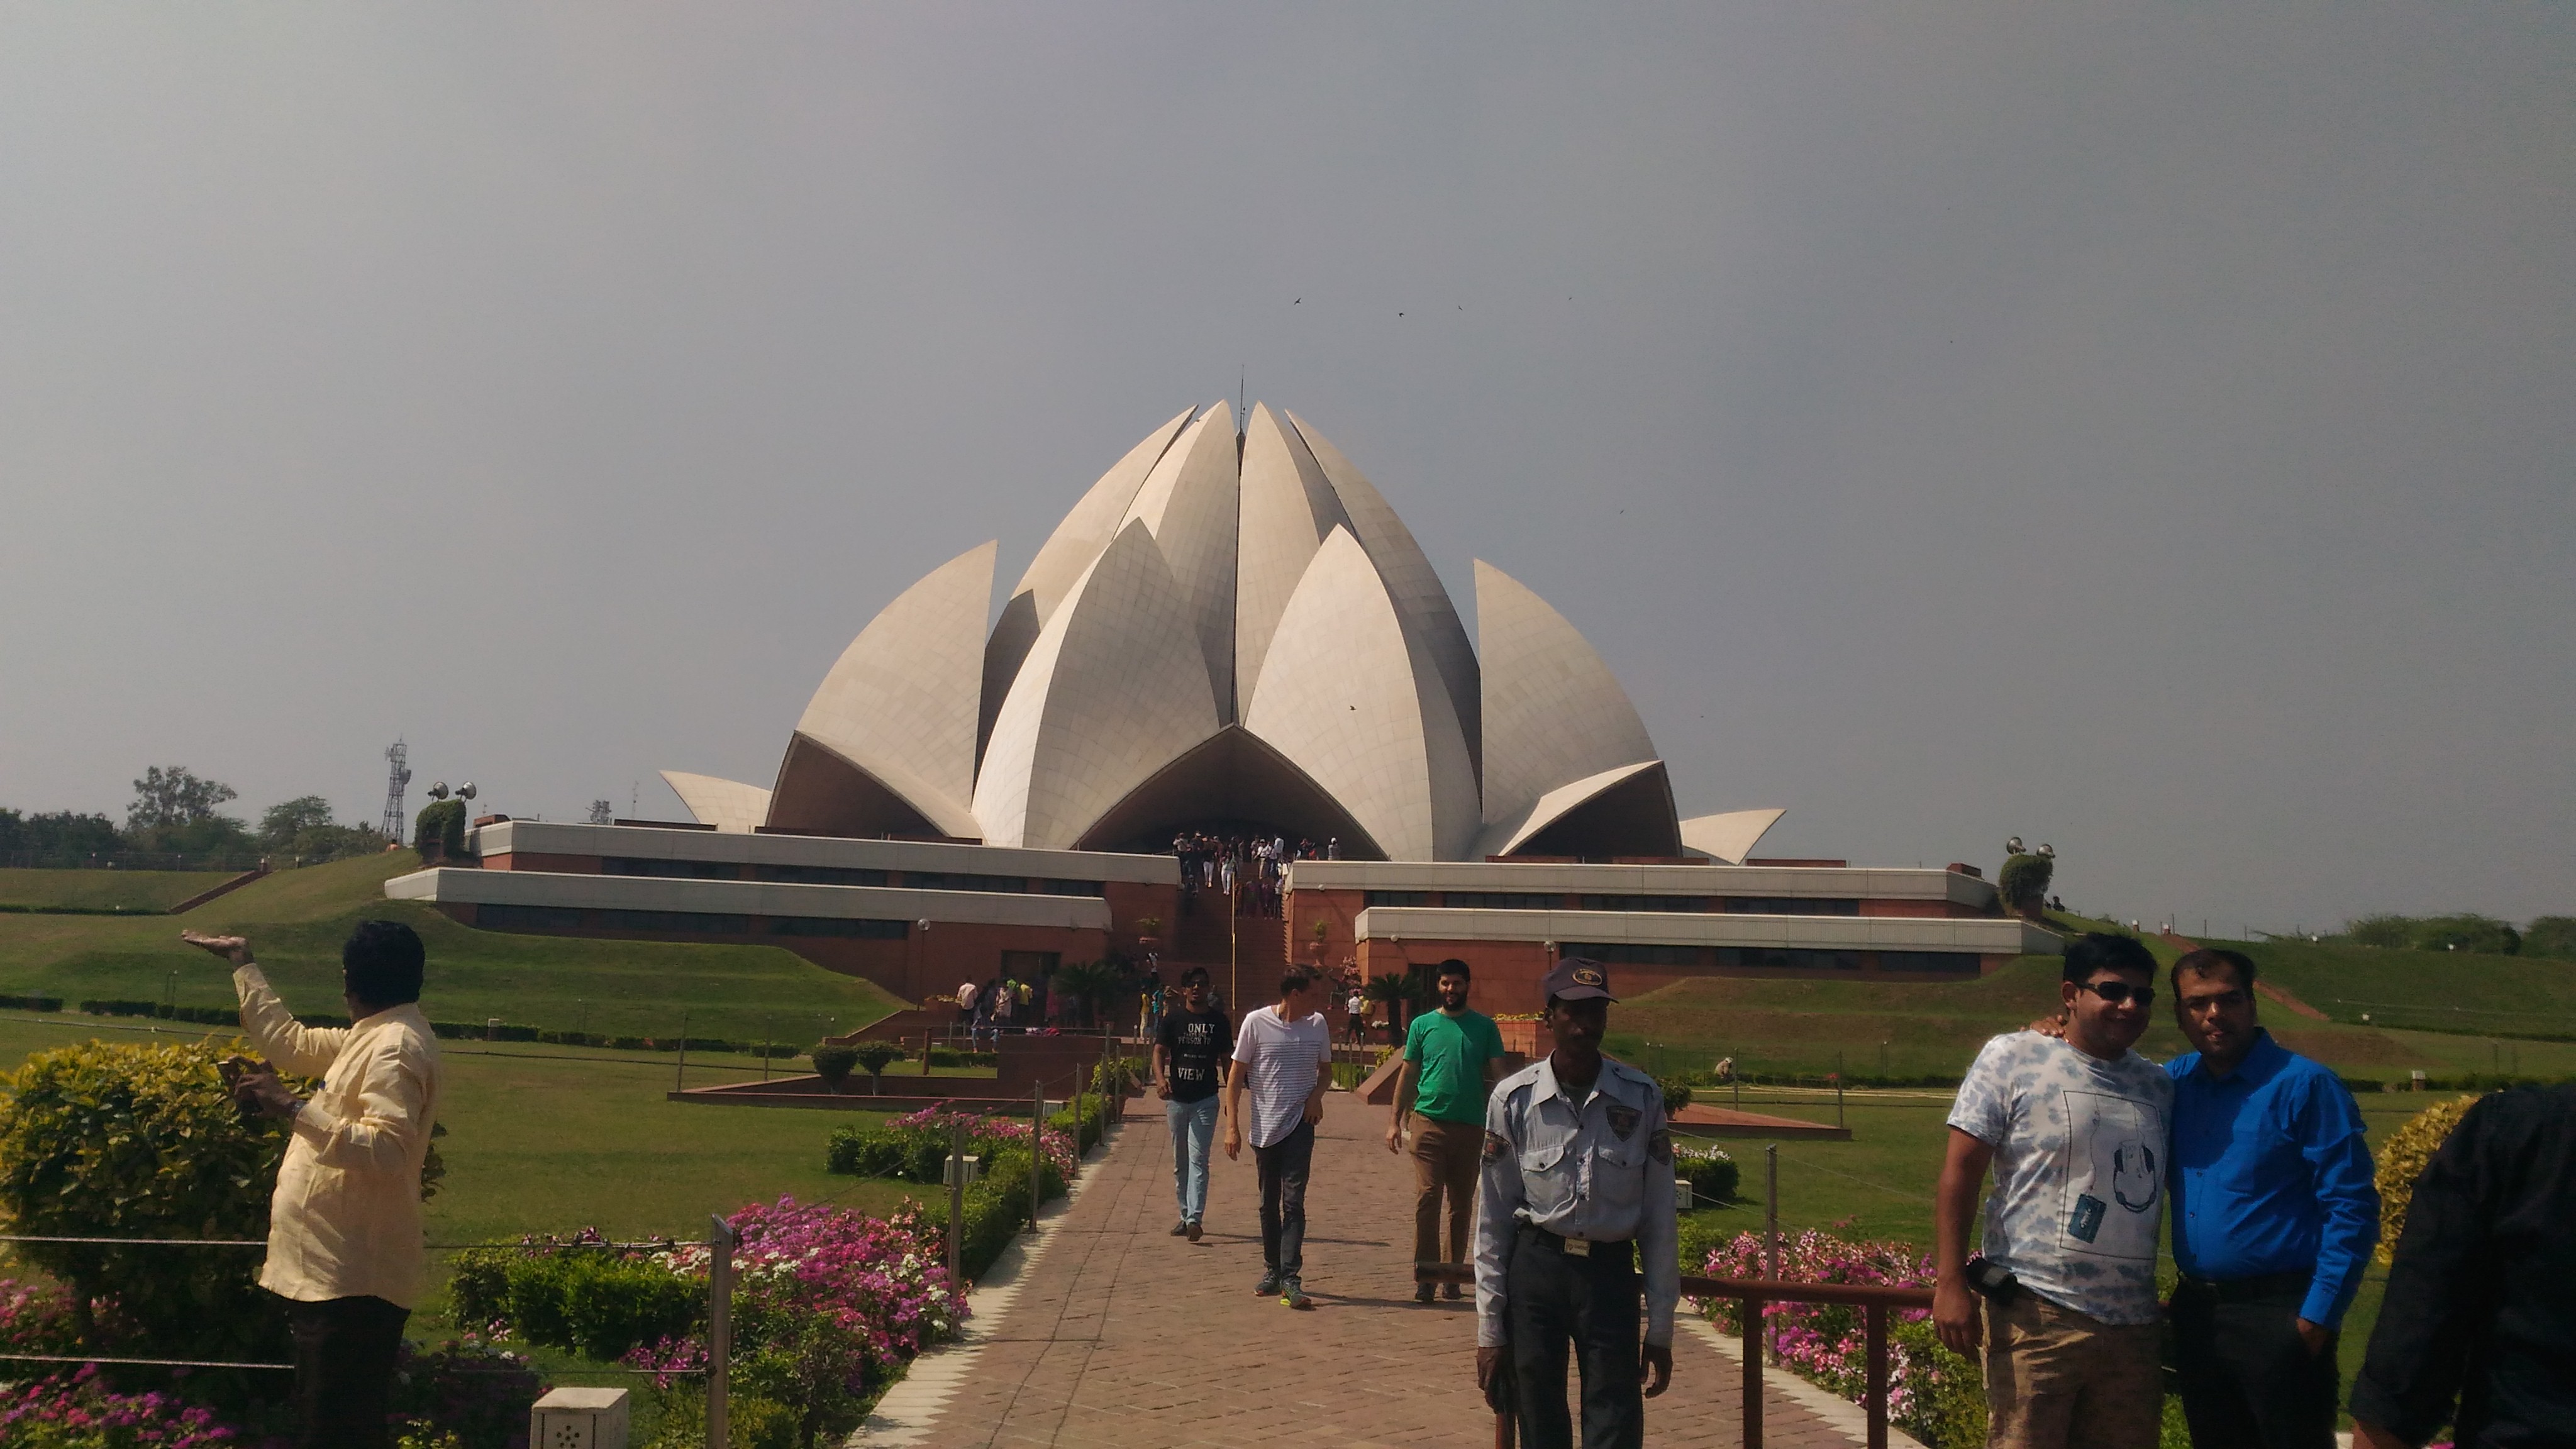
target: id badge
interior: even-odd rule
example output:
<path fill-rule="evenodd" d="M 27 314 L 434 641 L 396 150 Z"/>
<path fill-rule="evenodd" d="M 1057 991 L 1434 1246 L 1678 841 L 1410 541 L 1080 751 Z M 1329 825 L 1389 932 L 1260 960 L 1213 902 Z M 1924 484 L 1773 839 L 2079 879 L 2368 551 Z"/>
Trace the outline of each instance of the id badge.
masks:
<path fill-rule="evenodd" d="M 1570 1237 L 1563 1239 L 1564 1251 L 1567 1256 L 1588 1258 L 1592 1244 L 1587 1240 Z"/>

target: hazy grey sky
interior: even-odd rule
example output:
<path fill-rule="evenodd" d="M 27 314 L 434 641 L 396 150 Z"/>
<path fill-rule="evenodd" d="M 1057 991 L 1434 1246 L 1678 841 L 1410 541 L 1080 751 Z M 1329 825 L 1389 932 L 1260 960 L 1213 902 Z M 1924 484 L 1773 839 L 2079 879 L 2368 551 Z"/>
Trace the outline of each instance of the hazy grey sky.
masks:
<path fill-rule="evenodd" d="M 144 765 L 177 761 L 236 784 L 251 808 L 307 791 L 372 820 L 388 741 L 408 736 L 421 783 L 476 778 L 500 810 L 565 818 L 599 795 L 674 815 L 656 766 L 767 782 L 806 694 L 877 607 L 939 561 L 998 535 L 1005 583 L 1099 470 L 1180 407 L 1250 390 L 1311 420 L 1377 480 L 1470 608 L 1470 557 L 1487 557 L 1549 597 L 1622 673 L 1691 810 L 1786 805 L 1768 851 L 1992 866 L 2007 833 L 2054 841 L 2071 903 L 2279 928 L 2372 908 L 2576 911 L 2576 6 L 2336 3 L 2263 5 L 1785 4 L 1763 7 L 7 6 L 0 19 L 0 804 L 119 812 Z"/>

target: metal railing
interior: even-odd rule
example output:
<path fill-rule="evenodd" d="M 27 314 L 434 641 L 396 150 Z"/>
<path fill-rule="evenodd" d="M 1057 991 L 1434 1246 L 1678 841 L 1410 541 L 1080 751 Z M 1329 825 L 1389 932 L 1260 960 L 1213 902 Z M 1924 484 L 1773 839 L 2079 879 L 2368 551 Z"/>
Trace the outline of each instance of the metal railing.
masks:
<path fill-rule="evenodd" d="M 1930 1288 L 1792 1282 L 1774 1279 L 1727 1279 L 1685 1275 L 1679 1281 L 1683 1297 L 1736 1299 L 1742 1306 L 1742 1443 L 1745 1449 L 1761 1449 L 1763 1442 L 1762 1386 L 1765 1351 L 1762 1306 L 1767 1303 L 1808 1303 L 1856 1306 L 1863 1310 L 1866 1345 L 1866 1442 L 1869 1449 L 1888 1449 L 1887 1399 L 1889 1387 L 1888 1316 L 1891 1310 L 1931 1308 L 1933 1295 Z M 1416 1264 L 1415 1281 L 1473 1284 L 1473 1268 L 1462 1264 Z M 1495 1414 L 1496 1449 L 1512 1449 L 1516 1429 L 1510 1413 Z"/>

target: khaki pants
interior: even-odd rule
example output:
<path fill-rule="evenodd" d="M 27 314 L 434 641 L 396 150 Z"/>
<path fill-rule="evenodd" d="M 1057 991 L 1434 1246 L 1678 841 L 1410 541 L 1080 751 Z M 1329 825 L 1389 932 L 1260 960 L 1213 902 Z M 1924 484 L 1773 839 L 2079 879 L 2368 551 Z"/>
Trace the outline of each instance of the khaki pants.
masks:
<path fill-rule="evenodd" d="M 1416 1263 L 1464 1263 L 1473 1220 L 1475 1194 L 1480 1174 L 1484 1129 L 1481 1123 L 1448 1122 L 1414 1115 L 1411 1149 L 1417 1180 L 1415 1255 Z M 1450 1210 L 1446 1258 L 1442 1256 L 1438 1229 L 1441 1201 L 1445 1190 Z"/>
<path fill-rule="evenodd" d="M 2162 1402 L 2158 1325 L 2115 1326 L 2024 1293 L 2008 1308 L 1987 1304 L 1986 1384 L 1990 1418 L 1988 1449 L 2155 1449 L 2159 1438 Z"/>

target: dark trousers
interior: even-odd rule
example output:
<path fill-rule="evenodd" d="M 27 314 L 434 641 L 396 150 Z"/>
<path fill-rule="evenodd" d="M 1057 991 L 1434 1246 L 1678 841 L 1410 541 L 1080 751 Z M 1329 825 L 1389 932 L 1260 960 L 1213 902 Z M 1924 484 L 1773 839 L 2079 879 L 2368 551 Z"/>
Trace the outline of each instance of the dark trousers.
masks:
<path fill-rule="evenodd" d="M 2223 1293 L 2187 1279 L 2177 1286 L 2170 1304 L 2179 1384 L 2193 1443 L 2202 1449 L 2327 1449 L 2334 1445 L 2338 1397 L 2337 1349 L 2331 1336 L 2323 1351 L 2312 1353 L 2296 1332 L 2296 1321 L 2308 1287 L 2304 1275 L 2250 1285 L 2228 1285 Z"/>
<path fill-rule="evenodd" d="M 299 1425 L 295 1449 L 385 1449 L 391 1442 L 387 1424 L 390 1391 L 403 1331 L 410 1311 L 381 1298 L 363 1296 L 287 1304 L 295 1373 L 294 1391 Z"/>
<path fill-rule="evenodd" d="M 1268 1147 L 1255 1147 L 1257 1173 L 1261 1195 L 1260 1216 L 1265 1267 L 1285 1277 L 1297 1277 L 1302 1271 L 1302 1243 L 1305 1227 L 1305 1195 L 1314 1145 L 1314 1125 L 1303 1121 L 1286 1138 Z"/>
<path fill-rule="evenodd" d="M 1519 1441 L 1524 1449 L 1571 1449 L 1575 1441 L 1566 1393 L 1569 1348 L 1580 1373 L 1583 1449 L 1637 1449 L 1644 1444 L 1644 1411 L 1641 1380 L 1642 1294 L 1632 1244 L 1596 1245 L 1588 1256 L 1568 1256 L 1553 1240 L 1526 1226 L 1518 1228 L 1506 1278 L 1506 1326 L 1515 1381 Z"/>

